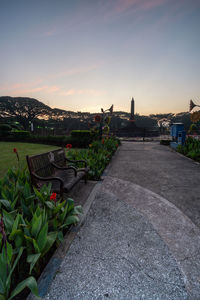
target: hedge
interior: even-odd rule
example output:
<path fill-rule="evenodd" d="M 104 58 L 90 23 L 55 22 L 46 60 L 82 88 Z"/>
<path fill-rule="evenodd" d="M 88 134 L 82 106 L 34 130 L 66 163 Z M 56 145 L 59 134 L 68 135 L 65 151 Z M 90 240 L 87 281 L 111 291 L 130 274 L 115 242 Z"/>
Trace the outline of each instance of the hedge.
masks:
<path fill-rule="evenodd" d="M 82 137 L 62 136 L 50 136 L 52 135 L 46 136 L 39 136 L 35 135 L 23 136 L 19 134 L 13 134 L 15 135 L 5 136 L 0 136 L 0 141 L 7 141 L 12 142 L 10 141 L 26 142 L 43 144 L 59 146 L 63 147 L 67 144 L 72 144 L 73 147 L 82 148 L 89 147 L 87 146 L 91 143 L 92 139 L 91 137 Z"/>

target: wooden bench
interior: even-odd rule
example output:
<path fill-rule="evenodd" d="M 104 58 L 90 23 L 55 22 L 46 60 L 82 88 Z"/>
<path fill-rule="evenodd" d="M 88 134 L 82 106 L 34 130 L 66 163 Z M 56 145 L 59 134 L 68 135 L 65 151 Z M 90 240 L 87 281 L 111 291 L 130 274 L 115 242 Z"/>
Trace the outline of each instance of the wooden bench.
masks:
<path fill-rule="evenodd" d="M 86 161 L 80 160 L 72 161 L 66 158 L 64 149 L 61 148 L 56 150 L 32 156 L 26 156 L 27 162 L 31 177 L 32 184 L 39 189 L 45 184 L 52 183 L 52 191 L 59 194 L 63 197 L 63 193 L 67 193 L 82 179 L 84 179 L 86 184 L 88 170 Z M 75 165 L 80 164 L 81 163 L 85 166 L 82 168 L 76 168 Z"/>

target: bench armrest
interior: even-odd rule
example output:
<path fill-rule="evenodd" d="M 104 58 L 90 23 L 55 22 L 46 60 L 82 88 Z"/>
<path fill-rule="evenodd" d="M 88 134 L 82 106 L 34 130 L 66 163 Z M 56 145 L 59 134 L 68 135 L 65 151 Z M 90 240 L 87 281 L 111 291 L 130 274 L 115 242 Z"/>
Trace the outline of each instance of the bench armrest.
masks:
<path fill-rule="evenodd" d="M 31 176 L 32 176 L 41 181 L 50 181 L 54 180 L 55 181 L 59 181 L 60 183 L 60 193 L 61 197 L 63 195 L 64 187 L 64 182 L 61 178 L 57 177 L 49 177 L 51 176 L 47 177 L 42 177 L 33 172 L 31 172 Z"/>
<path fill-rule="evenodd" d="M 52 162 L 51 161 L 51 165 L 55 168 L 59 170 L 66 170 L 70 169 L 74 170 L 75 176 L 77 176 L 77 172 L 76 168 L 72 166 L 66 167 L 61 167 L 56 164 Z"/>

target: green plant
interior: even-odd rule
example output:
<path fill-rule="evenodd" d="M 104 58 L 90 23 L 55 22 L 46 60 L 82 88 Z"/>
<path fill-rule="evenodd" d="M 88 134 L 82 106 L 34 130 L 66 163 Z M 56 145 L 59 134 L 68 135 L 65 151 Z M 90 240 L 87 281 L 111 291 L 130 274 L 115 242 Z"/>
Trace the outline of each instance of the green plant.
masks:
<path fill-rule="evenodd" d="M 76 160 L 86 160 L 89 168 L 89 179 L 95 180 L 99 180 L 103 172 L 103 171 L 109 162 L 113 154 L 116 150 L 118 146 L 120 143 L 120 141 L 114 137 L 106 137 L 101 140 L 98 140 L 93 142 L 89 145 L 89 149 L 78 150 L 70 149 L 70 151 L 67 151 L 67 155 L 69 159 Z M 78 166 L 81 167 L 81 165 Z"/>
<path fill-rule="evenodd" d="M 81 212 L 81 206 L 74 206 L 74 201 L 70 199 L 63 200 L 58 198 L 56 194 L 51 195 L 51 186 L 43 186 L 39 192 L 37 189 L 32 190 L 29 174 L 26 169 L 12 169 L 7 172 L 6 176 L 0 180 L 0 215 L 5 222 L 0 227 L 0 252 L 0 272 L 0 300 L 12 299 L 15 295 L 23 290 L 26 286 L 36 293 L 36 282 L 34 278 L 30 277 L 24 280 L 28 273 L 22 273 L 23 268 L 29 269 L 29 274 L 39 274 L 41 269 L 40 266 L 44 264 L 47 254 L 55 243 L 59 244 L 63 239 L 63 235 L 67 227 L 78 222 L 78 216 Z M 11 259 L 6 263 L 11 265 L 9 269 L 5 263 L 5 257 L 7 249 L 9 250 L 8 254 Z M 5 274 L 5 267 L 9 270 L 6 274 L 7 279 L 4 278 Z"/>
<path fill-rule="evenodd" d="M 37 283 L 34 277 L 29 277 L 19 283 L 13 288 L 12 281 L 12 276 L 15 269 L 18 264 L 24 250 L 24 248 L 22 247 L 13 250 L 13 248 L 11 244 L 7 242 L 7 238 L 4 226 L 4 219 L 6 219 L 6 217 L 1 217 L 1 223 L 0 232 L 2 236 L 0 242 L 0 246 L 2 250 L 0 254 L 0 300 L 11 300 L 25 288 L 28 287 L 34 295 L 38 295 Z M 9 220 L 8 218 L 7 223 Z"/>
<path fill-rule="evenodd" d="M 9 169 L 5 177 L 0 180 L 0 195 L 1 199 L 8 200 L 8 202 L 3 201 L 5 202 L 1 203 L 0 201 L 0 207 L 6 203 L 7 203 L 6 209 L 10 212 L 17 208 L 20 212 L 24 214 L 26 218 L 30 218 L 31 215 L 34 210 L 35 204 L 34 202 L 35 196 L 32 191 L 29 173 L 28 172 L 26 168 L 25 168 L 21 170 L 19 169 Z M 9 201 L 9 206 L 8 204 Z"/>
<path fill-rule="evenodd" d="M 26 220 L 24 223 L 24 237 L 26 241 L 27 257 L 27 261 L 30 265 L 30 272 L 29 272 L 31 275 L 32 270 L 37 262 L 41 258 L 47 253 L 54 243 L 57 237 L 57 231 L 51 232 L 49 229 L 48 222 L 49 222 L 46 214 L 45 209 L 40 209 L 42 208 L 38 207 L 33 216 L 31 221 L 29 222 Z M 40 266 L 38 262 L 36 269 L 35 267 L 35 270 L 37 274 L 40 270 Z"/>
<path fill-rule="evenodd" d="M 78 138 L 87 137 L 91 137 L 91 131 L 89 130 L 72 130 L 70 134 L 71 134 L 72 137 L 80 137 Z"/>
<path fill-rule="evenodd" d="M 0 136 L 8 136 L 12 128 L 10 125 L 6 124 L 0 124 Z"/>
<path fill-rule="evenodd" d="M 191 158 L 195 160 L 200 162 L 200 140 L 190 137 L 189 136 L 186 140 L 185 145 L 181 146 L 180 144 L 177 148 L 177 151 L 185 155 L 186 156 Z"/>
<path fill-rule="evenodd" d="M 160 140 L 160 144 L 162 145 L 166 145 L 166 146 L 170 145 L 170 140 Z"/>
<path fill-rule="evenodd" d="M 74 200 L 70 198 L 68 198 L 64 200 L 61 198 L 56 199 L 57 196 L 54 192 L 54 197 L 50 196 L 51 186 L 51 185 L 46 186 L 45 184 L 41 189 L 40 191 L 34 188 L 34 191 L 38 201 L 38 203 L 40 203 L 42 207 L 45 207 L 45 211 L 47 215 L 47 218 L 49 222 L 49 226 L 50 230 L 55 231 L 57 231 L 58 235 L 57 236 L 57 241 L 62 241 L 63 239 L 63 230 L 67 228 L 68 226 L 72 224 L 76 224 L 79 220 L 78 215 L 82 213 L 82 207 L 80 206 L 74 206 Z"/>
<path fill-rule="evenodd" d="M 14 129 L 11 131 L 12 136 L 16 137 L 17 138 L 29 138 L 30 137 L 30 133 L 27 131 Z"/>

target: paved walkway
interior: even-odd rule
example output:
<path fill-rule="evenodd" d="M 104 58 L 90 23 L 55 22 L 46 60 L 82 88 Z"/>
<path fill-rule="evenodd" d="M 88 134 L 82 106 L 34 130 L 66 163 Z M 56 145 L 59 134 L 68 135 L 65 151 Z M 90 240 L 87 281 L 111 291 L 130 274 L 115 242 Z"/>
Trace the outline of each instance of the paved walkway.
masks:
<path fill-rule="evenodd" d="M 179 155 L 168 148 L 157 143 L 135 143 L 127 142 L 122 144 L 105 173 L 104 180 L 96 185 L 88 199 L 85 209 L 89 211 L 84 223 L 77 233 L 68 251 L 63 252 L 65 255 L 60 267 L 44 299 L 55 300 L 75 299 L 79 300 L 106 299 L 162 299 L 200 299 L 200 231 L 199 227 L 200 205 L 200 165 Z"/>

